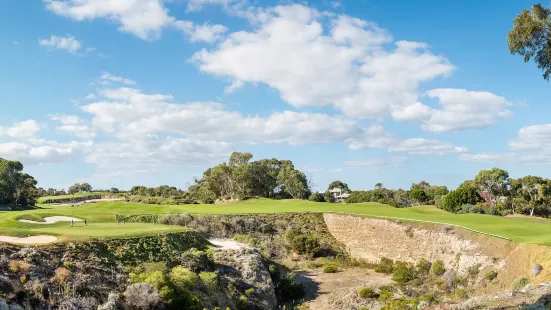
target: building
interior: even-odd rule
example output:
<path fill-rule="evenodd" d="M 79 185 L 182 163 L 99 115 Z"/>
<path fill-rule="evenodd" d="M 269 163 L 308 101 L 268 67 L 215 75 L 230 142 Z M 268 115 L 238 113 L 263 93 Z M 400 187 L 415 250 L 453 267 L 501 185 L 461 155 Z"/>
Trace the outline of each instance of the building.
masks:
<path fill-rule="evenodd" d="M 330 194 L 333 202 L 337 203 L 341 203 L 346 201 L 344 200 L 350 196 L 350 195 L 348 192 L 339 188 L 334 188 L 328 191 Z"/>

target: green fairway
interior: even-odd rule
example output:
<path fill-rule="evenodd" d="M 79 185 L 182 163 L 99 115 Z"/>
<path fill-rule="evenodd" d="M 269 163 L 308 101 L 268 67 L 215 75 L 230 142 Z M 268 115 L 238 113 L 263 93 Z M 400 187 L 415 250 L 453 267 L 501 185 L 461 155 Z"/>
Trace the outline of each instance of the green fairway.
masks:
<path fill-rule="evenodd" d="M 431 206 L 425 206 L 409 208 L 395 208 L 377 203 L 343 204 L 316 203 L 303 200 L 284 200 L 252 199 L 232 204 L 210 205 L 152 205 L 115 201 L 103 202 L 74 207 L 41 205 L 39 209 L 23 211 L 6 211 L 0 212 L 0 235 L 48 234 L 73 236 L 118 236 L 128 234 L 140 234 L 155 233 L 159 231 L 169 231 L 181 229 L 178 227 L 147 224 L 116 224 L 114 215 L 161 214 L 175 214 L 180 213 L 203 214 L 269 213 L 296 212 L 339 212 L 359 214 L 369 216 L 397 217 L 414 220 L 432 221 L 460 225 L 487 233 L 503 236 L 518 242 L 544 244 L 551 245 L 551 220 L 544 219 L 514 218 L 475 214 L 454 214 L 446 212 Z M 88 220 L 89 226 L 85 227 L 79 222 L 77 228 L 71 228 L 69 223 L 65 222 L 48 225 L 22 223 L 15 220 L 22 216 L 27 217 L 32 214 L 32 218 L 54 215 L 69 216 Z"/>

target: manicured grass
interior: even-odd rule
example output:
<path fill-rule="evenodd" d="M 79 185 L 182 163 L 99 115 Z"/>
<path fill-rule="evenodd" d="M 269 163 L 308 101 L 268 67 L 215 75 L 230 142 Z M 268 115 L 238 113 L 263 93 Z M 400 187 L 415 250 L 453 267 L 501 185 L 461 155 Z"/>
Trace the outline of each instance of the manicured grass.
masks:
<path fill-rule="evenodd" d="M 175 214 L 180 213 L 203 214 L 268 213 L 299 212 L 339 212 L 359 214 L 367 216 L 399 217 L 408 219 L 440 222 L 460 225 L 477 230 L 506 237 L 518 242 L 551 245 L 551 220 L 543 219 L 519 218 L 508 218 L 495 216 L 475 214 L 454 214 L 446 212 L 431 206 L 424 206 L 400 209 L 376 203 L 343 204 L 316 203 L 303 200 L 283 200 L 253 199 L 231 204 L 215 205 L 150 205 L 117 201 L 103 202 L 74 207 L 41 205 L 39 209 L 24 211 L 8 211 L 0 212 L 0 234 L 17 235 L 28 233 L 33 234 L 39 234 L 105 236 L 117 236 L 127 234 L 135 234 L 154 233 L 160 230 L 167 230 L 180 229 L 177 227 L 147 224 L 126 224 L 116 225 L 115 220 L 115 214 L 127 215 L 146 214 Z M 14 219 L 29 214 L 36 216 L 64 215 L 88 220 L 90 224 L 88 228 L 90 232 L 79 233 L 79 229 L 70 228 L 70 223 L 58 223 L 51 226 L 21 223 Z"/>

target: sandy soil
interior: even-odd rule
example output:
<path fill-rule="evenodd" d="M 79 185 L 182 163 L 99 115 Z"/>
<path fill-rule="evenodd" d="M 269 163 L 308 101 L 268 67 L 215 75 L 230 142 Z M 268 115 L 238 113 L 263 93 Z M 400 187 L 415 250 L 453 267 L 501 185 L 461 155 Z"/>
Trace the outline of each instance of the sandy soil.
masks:
<path fill-rule="evenodd" d="M 57 238 L 53 236 L 41 235 L 37 235 L 39 236 L 22 237 L 0 236 L 0 242 L 18 243 L 21 244 L 41 244 L 54 242 L 58 239 Z"/>
<path fill-rule="evenodd" d="M 247 244 L 241 243 L 234 240 L 228 239 L 209 239 L 210 242 L 215 246 L 220 249 L 231 249 L 236 250 L 244 248 L 250 248 Z"/>
<path fill-rule="evenodd" d="M 76 222 L 81 222 L 82 220 L 75 218 L 64 216 L 53 216 L 49 217 L 44 217 L 45 222 L 36 222 L 36 221 L 21 219 L 17 221 L 28 223 L 37 224 L 51 224 L 62 221 L 69 222 L 72 220 Z"/>
<path fill-rule="evenodd" d="M 351 268 L 335 273 L 323 273 L 320 271 L 303 271 L 297 272 L 297 282 L 305 284 L 306 290 L 306 294 L 305 299 L 310 309 L 323 310 L 358 309 L 361 307 L 370 307 L 371 305 L 357 295 L 358 290 L 365 287 L 370 287 L 374 289 L 382 285 L 388 285 L 393 283 L 391 276 L 377 273 L 371 270 L 356 268 Z"/>

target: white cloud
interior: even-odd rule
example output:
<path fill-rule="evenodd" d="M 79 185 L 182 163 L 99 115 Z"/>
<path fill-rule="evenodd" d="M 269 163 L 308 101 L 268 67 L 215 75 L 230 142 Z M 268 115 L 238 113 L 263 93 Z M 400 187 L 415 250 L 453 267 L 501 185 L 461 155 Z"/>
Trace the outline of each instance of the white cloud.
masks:
<path fill-rule="evenodd" d="M 105 72 L 98 78 L 98 83 L 103 85 L 107 85 L 111 82 L 122 83 L 120 84 L 131 85 L 135 85 L 136 81 L 118 76 L 111 75 L 110 73 L 106 72 Z M 87 99 L 93 99 L 96 98 L 95 95 L 91 98 L 88 97 L 93 94 L 89 94 L 86 98 Z"/>
<path fill-rule="evenodd" d="M 379 158 L 375 159 L 359 160 L 345 161 L 344 165 L 351 166 L 359 166 L 376 167 L 380 168 L 381 167 L 386 167 L 390 166 L 393 167 L 397 167 L 405 163 L 409 162 L 408 158 L 404 157 L 390 157 L 388 158 Z"/>
<path fill-rule="evenodd" d="M 441 141 L 422 138 L 412 138 L 403 140 L 391 146 L 387 149 L 391 152 L 403 152 L 414 155 L 433 156 L 442 156 L 449 155 L 455 153 L 463 153 L 468 151 L 468 149 L 464 147 L 458 147 L 450 143 L 441 142 Z"/>
<path fill-rule="evenodd" d="M 39 42 L 40 45 L 55 48 L 61 50 L 65 50 L 70 53 L 75 54 L 82 48 L 82 42 L 78 40 L 74 37 L 68 34 L 66 37 L 61 37 L 53 35 L 48 39 L 40 39 Z"/>
<path fill-rule="evenodd" d="M 228 28 L 222 25 L 218 24 L 210 25 L 209 23 L 205 23 L 201 25 L 194 24 L 189 21 L 177 21 L 173 23 L 175 27 L 180 30 L 189 37 L 191 42 L 200 42 L 213 43 L 221 39 Z"/>
<path fill-rule="evenodd" d="M 55 121 L 57 121 L 65 125 L 73 125 L 78 124 L 81 120 L 79 117 L 72 115 L 57 114 L 52 116 L 51 115 L 51 119 Z"/>
<path fill-rule="evenodd" d="M 43 0 L 46 4 L 47 9 L 59 15 L 65 16 L 78 21 L 91 20 L 102 18 L 119 24 L 119 31 L 133 34 L 141 39 L 148 40 L 156 39 L 160 37 L 162 29 L 173 22 L 174 18 L 168 15 L 168 10 L 163 4 L 163 0 Z"/>
<path fill-rule="evenodd" d="M 28 138 L 33 136 L 42 129 L 42 126 L 38 124 L 35 120 L 28 120 L 16 123 L 15 123 L 10 127 L 5 128 L 0 126 L 0 136 L 7 136 L 15 138 Z"/>
<path fill-rule="evenodd" d="M 85 98 L 85 99 L 90 100 L 96 99 L 96 95 L 93 93 L 88 94 Z"/>
<path fill-rule="evenodd" d="M 20 161 L 24 164 L 33 164 L 65 161 L 73 156 L 73 150 L 69 148 L 58 148 L 50 146 L 46 146 L 32 147 L 23 143 L 9 142 L 11 143 L 6 143 L 0 144 L 0 157 L 11 160 L 16 160 Z"/>
<path fill-rule="evenodd" d="M 96 137 L 96 131 L 92 128 L 89 127 L 85 125 L 63 125 L 57 127 L 56 130 L 63 133 L 70 134 L 82 139 L 92 139 Z"/>
<path fill-rule="evenodd" d="M 551 124 L 541 124 L 520 128 L 516 139 L 509 141 L 509 152 L 499 153 L 464 154 L 460 158 L 461 160 L 482 163 L 510 162 L 511 163 L 551 163 Z"/>
<path fill-rule="evenodd" d="M 509 117 L 512 113 L 506 108 L 512 104 L 506 99 L 489 92 L 474 91 L 470 91 L 462 89 L 434 89 L 427 92 L 428 97 L 438 98 L 440 104 L 444 108 L 441 110 L 433 110 L 431 115 L 422 126 L 423 129 L 434 132 L 444 132 L 453 131 L 470 128 L 483 128 L 493 124 L 496 120 Z"/>
<path fill-rule="evenodd" d="M 153 135 L 149 135 L 138 139 L 133 139 L 122 142 L 108 143 L 98 143 L 85 154 L 85 161 L 103 168 L 113 167 L 122 168 L 169 165 L 205 165 L 219 162 L 228 157 L 231 152 L 231 144 L 222 142 L 192 140 L 180 138 L 174 138 L 170 137 L 163 139 Z"/>
<path fill-rule="evenodd" d="M 215 49 L 198 51 L 191 59 L 202 71 L 234 81 L 266 84 L 278 91 L 283 100 L 296 107 L 330 105 L 353 117 L 371 117 L 384 115 L 417 103 L 420 95 L 418 88 L 421 83 L 451 74 L 454 68 L 446 58 L 429 53 L 427 44 L 403 41 L 394 42 L 394 49 L 386 48 L 393 40 L 388 32 L 369 22 L 343 15 L 327 15 L 301 5 L 291 5 L 265 9 L 253 23 L 254 32 L 239 31 L 230 34 Z"/>
<path fill-rule="evenodd" d="M 244 3 L 247 1 L 243 0 L 188 0 L 187 11 L 190 12 L 196 12 L 202 10 L 205 6 L 212 5 L 222 5 L 223 7 L 227 7 L 232 4 L 239 3 Z"/>

